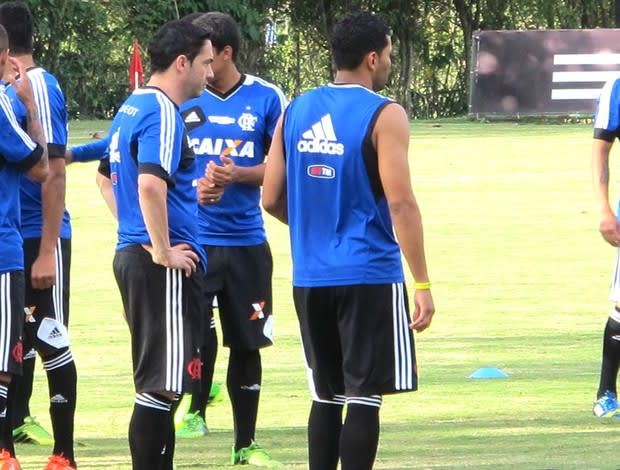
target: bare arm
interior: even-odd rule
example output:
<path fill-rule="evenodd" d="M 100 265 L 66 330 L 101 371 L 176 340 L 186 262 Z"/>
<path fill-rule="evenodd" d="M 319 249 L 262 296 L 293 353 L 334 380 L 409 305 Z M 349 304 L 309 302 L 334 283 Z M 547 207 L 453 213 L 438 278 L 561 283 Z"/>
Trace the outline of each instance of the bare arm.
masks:
<path fill-rule="evenodd" d="M 286 173 L 282 129 L 282 116 L 276 126 L 273 139 L 270 148 L 268 159 L 266 164 L 263 184 L 262 201 L 262 205 L 267 212 L 282 222 L 288 224 L 287 204 Z"/>
<path fill-rule="evenodd" d="M 620 241 L 620 225 L 617 220 L 609 201 L 609 156 L 613 143 L 600 139 L 594 139 L 592 146 L 591 168 L 592 170 L 592 181 L 600 215 L 599 229 L 604 239 L 613 246 L 618 246 Z"/>
<path fill-rule="evenodd" d="M 412 189 L 408 161 L 409 128 L 407 116 L 403 108 L 396 104 L 389 104 L 382 111 L 377 120 L 373 134 L 373 138 L 378 155 L 378 163 L 379 173 L 398 240 L 410 270 L 416 282 L 421 283 L 429 281 L 425 256 L 422 219 L 419 208 Z M 411 326 L 420 332 L 430 325 L 434 311 L 434 305 L 430 289 L 416 290 L 414 298 L 415 302 L 414 320 Z"/>
<path fill-rule="evenodd" d="M 180 245 L 171 247 L 170 243 L 167 210 L 167 184 L 162 178 L 149 174 L 140 174 L 138 178 L 138 187 L 140 207 L 151 243 L 151 247 L 144 247 L 150 250 L 154 263 L 168 267 L 183 270 L 188 277 L 195 271 L 199 258 L 188 245 Z"/>
<path fill-rule="evenodd" d="M 43 154 L 39 162 L 32 167 L 27 173 L 28 177 L 34 181 L 41 182 L 45 180 L 49 171 L 47 144 L 40 120 L 30 81 L 27 75 L 26 70 L 20 62 L 13 58 L 9 57 L 12 67 L 20 76 L 20 81 L 16 80 L 15 72 L 8 75 L 5 80 L 14 87 L 17 96 L 24 105 L 26 112 L 26 130 L 28 134 L 43 150 Z"/>
<path fill-rule="evenodd" d="M 109 178 L 98 172 L 97 171 L 96 178 L 96 183 L 100 190 L 102 196 L 105 202 L 115 219 L 118 219 L 115 198 L 110 178 Z"/>
<path fill-rule="evenodd" d="M 38 256 L 33 263 L 31 273 L 32 286 L 36 289 L 47 289 L 56 283 L 56 263 L 55 258 L 56 246 L 64 214 L 65 202 L 65 190 L 66 184 L 65 163 L 63 158 L 54 158 L 49 160 L 49 175 L 41 185 L 42 223 L 42 230 Z"/>

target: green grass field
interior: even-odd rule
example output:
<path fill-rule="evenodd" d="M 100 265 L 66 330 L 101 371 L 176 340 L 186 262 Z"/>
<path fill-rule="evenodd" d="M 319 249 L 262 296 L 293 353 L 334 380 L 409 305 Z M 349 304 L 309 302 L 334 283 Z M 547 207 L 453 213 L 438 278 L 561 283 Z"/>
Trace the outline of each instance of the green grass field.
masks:
<path fill-rule="evenodd" d="M 437 312 L 431 329 L 416 336 L 421 390 L 415 393 L 385 398 L 382 413 L 382 433 L 376 469 L 620 469 L 620 421 L 600 421 L 590 414 L 598 382 L 602 329 L 608 313 L 607 288 L 615 253 L 599 235 L 589 168 L 591 126 L 498 123 L 486 124 L 455 120 L 412 124 L 411 159 L 414 188 L 423 212 L 428 260 Z M 71 331 L 79 378 L 76 429 L 78 463 L 83 470 L 103 468 L 129 469 L 130 460 L 126 436 L 133 400 L 128 332 L 121 315 L 121 305 L 111 268 L 116 228 L 94 184 L 96 164 L 73 164 L 68 171 L 67 204 L 74 220 Z M 274 258 L 275 346 L 263 352 L 264 379 L 257 440 L 290 469 L 306 469 L 305 424 L 310 403 L 291 295 L 287 229 L 267 216 L 267 225 Z M 209 437 L 177 443 L 176 469 L 226 469 L 232 441 L 231 415 L 227 399 L 208 410 Z M 32 411 L 49 429 L 45 377 L 38 367 Z M 32 445 L 17 445 L 24 469 L 41 468 L 50 449 Z M 108 129 L 105 122 L 72 122 L 72 144 L 86 142 L 91 131 Z M 467 375 L 484 366 L 499 367 L 511 375 L 508 379 L 473 381 Z M 224 383 L 227 351 L 221 347 L 215 379 Z M 612 161 L 612 181 L 620 179 L 620 167 Z"/>

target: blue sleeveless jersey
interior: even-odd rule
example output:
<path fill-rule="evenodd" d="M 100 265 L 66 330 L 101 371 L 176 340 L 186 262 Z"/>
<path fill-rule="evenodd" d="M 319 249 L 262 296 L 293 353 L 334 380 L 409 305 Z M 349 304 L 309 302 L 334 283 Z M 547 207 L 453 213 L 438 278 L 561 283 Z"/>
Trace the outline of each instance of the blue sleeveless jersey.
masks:
<path fill-rule="evenodd" d="M 361 86 L 331 84 L 311 91 L 294 100 L 286 110 L 283 129 L 286 164 L 286 173 L 288 200 L 288 215 L 293 263 L 293 285 L 301 287 L 391 283 L 404 281 L 399 245 L 395 239 L 386 199 L 382 191 L 377 168 L 377 157 L 371 141 L 372 128 L 380 110 L 391 101 Z"/>
<path fill-rule="evenodd" d="M 221 165 L 220 155 L 225 152 L 237 166 L 249 167 L 263 164 L 277 121 L 285 107 L 285 97 L 277 87 L 257 77 L 245 74 L 237 86 L 224 96 L 211 89 L 205 90 L 200 97 L 184 103 L 181 109 L 197 159 L 199 175 L 203 176 L 209 160 Z M 199 205 L 199 240 L 202 244 L 216 246 L 250 246 L 264 243 L 266 238 L 260 203 L 260 187 L 248 184 L 233 183 L 226 187 L 222 199 L 215 205 Z"/>
<path fill-rule="evenodd" d="M 34 67 L 27 71 L 32 87 L 48 149 L 50 159 L 54 157 L 64 157 L 68 136 L 68 116 L 64 94 L 55 77 L 41 67 Z M 41 236 L 43 223 L 41 197 L 41 184 L 30 180 L 24 174 L 21 185 L 21 205 L 22 231 L 24 238 L 37 238 Z M 22 103 L 16 96 L 13 87 L 8 86 L 7 93 L 11 99 L 14 111 L 22 127 L 26 130 L 26 111 Z M 70 214 L 65 209 L 60 232 L 60 238 L 71 238 Z"/>
<path fill-rule="evenodd" d="M 4 87 L 0 85 L 0 273 L 23 270 L 24 266 L 23 255 L 23 241 L 20 229 L 20 204 L 19 193 L 21 176 L 40 160 L 42 149 L 35 143 L 29 137 L 19 124 L 13 111 L 10 100 L 4 91 Z"/>
<path fill-rule="evenodd" d="M 109 148 L 110 176 L 117 205 L 118 221 L 118 249 L 137 244 L 151 244 L 139 204 L 138 177 L 141 173 L 153 174 L 165 180 L 168 186 L 167 195 L 168 227 L 171 245 L 186 243 L 192 246 L 201 259 L 206 271 L 206 255 L 197 240 L 197 216 L 196 171 L 195 157 L 189 143 L 183 121 L 175 104 L 160 89 L 145 86 L 133 92 L 120 108 L 111 125 Z"/>

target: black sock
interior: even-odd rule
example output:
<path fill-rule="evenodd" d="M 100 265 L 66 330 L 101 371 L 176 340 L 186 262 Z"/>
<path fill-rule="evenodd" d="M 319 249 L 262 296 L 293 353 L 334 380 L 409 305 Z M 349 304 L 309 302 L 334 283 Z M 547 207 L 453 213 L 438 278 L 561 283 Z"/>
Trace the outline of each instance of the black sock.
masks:
<path fill-rule="evenodd" d="M 604 331 L 603 345 L 602 362 L 599 388 L 597 394 L 598 399 L 604 394 L 606 390 L 616 393 L 616 383 L 620 362 L 620 323 L 611 317 L 609 317 Z"/>
<path fill-rule="evenodd" d="M 370 470 L 372 469 L 378 445 L 379 433 L 379 407 L 356 404 L 347 401 L 347 411 L 345 421 L 341 433 L 340 444 L 341 470 Z"/>
<path fill-rule="evenodd" d="M 8 397 L 11 392 L 13 392 L 13 388 L 8 383 L 0 382 L 0 449 L 4 449 L 14 456 L 15 455 L 15 451 L 13 443 L 12 432 L 11 417 L 8 408 Z"/>
<path fill-rule="evenodd" d="M 199 414 L 204 420 L 206 407 L 208 403 L 211 386 L 213 381 L 213 377 L 218 348 L 216 328 L 209 328 L 208 336 L 201 350 L 201 360 L 202 364 L 201 379 L 198 384 L 193 384 L 192 399 L 189 411 L 191 413 L 199 412 Z"/>
<path fill-rule="evenodd" d="M 33 355 L 29 353 L 23 360 L 22 367 L 23 372 L 21 376 L 14 376 L 12 380 L 12 388 L 14 385 L 14 394 L 10 402 L 13 427 L 16 428 L 23 424 L 26 417 L 30 416 L 29 403 L 32 393 L 34 372 L 36 360 L 36 351 Z"/>
<path fill-rule="evenodd" d="M 164 451 L 163 456 L 162 470 L 174 470 L 173 460 L 174 462 L 175 438 L 174 415 L 174 411 L 170 412 L 169 419 L 168 438 L 167 438 Z M 172 403 L 178 403 L 179 400 L 176 400 Z"/>
<path fill-rule="evenodd" d="M 241 351 L 231 349 L 229 359 L 227 379 L 227 387 L 232 406 L 233 412 L 236 451 L 244 447 L 248 447 L 254 439 L 260 393 L 262 371 L 260 351 Z"/>
<path fill-rule="evenodd" d="M 62 455 L 69 460 L 73 467 L 75 463 L 73 446 L 74 434 L 74 420 L 76 405 L 77 374 L 75 364 L 70 350 L 67 349 L 54 356 L 43 359 L 43 366 L 46 371 L 50 401 L 50 414 L 55 444 L 52 452 L 57 455 Z"/>
<path fill-rule="evenodd" d="M 174 449 L 165 448 L 170 443 L 169 428 L 171 421 L 171 400 L 155 393 L 141 393 L 136 395 L 133 413 L 129 425 L 129 442 L 132 459 L 132 470 L 166 470 L 163 465 L 169 458 L 164 455 L 169 452 L 174 452 Z"/>
<path fill-rule="evenodd" d="M 335 403 L 325 403 L 313 401 L 308 423 L 308 444 L 309 466 L 309 470 L 336 470 L 339 458 L 339 445 L 342 426 L 342 415 L 343 405 Z"/>

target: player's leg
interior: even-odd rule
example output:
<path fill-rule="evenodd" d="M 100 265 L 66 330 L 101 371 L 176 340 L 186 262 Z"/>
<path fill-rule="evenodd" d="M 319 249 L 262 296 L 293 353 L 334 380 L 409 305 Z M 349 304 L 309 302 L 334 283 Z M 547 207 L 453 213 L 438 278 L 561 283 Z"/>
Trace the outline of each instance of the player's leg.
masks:
<path fill-rule="evenodd" d="M 10 385 L 12 377 L 21 374 L 23 347 L 21 340 L 23 324 L 24 292 L 25 288 L 23 271 L 0 274 L 0 316 L 3 326 L 0 330 L 0 435 L 0 467 L 10 469 L 20 469 L 19 464 L 15 458 L 10 411 L 8 409 L 9 395 L 12 391 Z"/>
<path fill-rule="evenodd" d="M 190 361 L 200 361 L 188 352 L 192 346 L 185 336 L 191 335 L 192 325 L 186 322 L 189 302 L 188 280 L 180 270 L 169 269 L 153 263 L 150 254 L 140 246 L 133 246 L 117 252 L 114 258 L 114 273 L 120 290 L 132 340 L 132 361 L 136 394 L 129 429 L 129 441 L 134 470 L 160 469 L 167 470 L 172 468 L 172 458 L 174 450 L 174 432 L 171 408 L 173 400 L 182 392 L 186 372 L 191 369 Z"/>
<path fill-rule="evenodd" d="M 342 470 L 369 470 L 373 467 L 379 440 L 379 414 L 382 395 L 417 390 L 417 380 L 413 334 L 409 328 L 410 320 L 406 290 L 402 282 L 394 284 L 347 286 L 338 313 L 338 324 L 342 348 L 343 367 L 347 412 L 341 435 L 340 452 Z"/>
<path fill-rule="evenodd" d="M 15 391 L 10 403 L 12 419 L 14 429 L 13 434 L 16 442 L 30 442 L 43 445 L 53 445 L 53 437 L 30 413 L 29 402 L 32 394 L 34 373 L 37 354 L 32 342 L 27 336 L 24 340 L 24 358 L 22 375 L 15 377 L 12 385 Z M 51 289 L 39 290 L 33 290 L 31 283 L 31 267 L 38 256 L 40 244 L 40 238 L 26 238 L 23 243 L 24 253 L 25 279 L 25 303 L 27 310 L 26 322 L 33 318 L 28 316 L 33 314 L 37 309 L 42 310 L 46 308 L 51 312 L 53 303 L 51 299 Z M 42 301 L 44 305 L 39 305 Z"/>
<path fill-rule="evenodd" d="M 617 394 L 616 385 L 620 361 L 620 250 L 618 250 L 616 261 L 616 266 L 614 270 L 609 297 L 616 305 L 612 308 L 605 327 L 603 337 L 603 345 L 601 369 L 599 387 L 597 393 L 597 400 L 593 407 L 593 412 L 596 416 L 603 417 L 611 417 L 620 416 L 620 408 L 617 399 Z"/>
<path fill-rule="evenodd" d="M 337 323 L 337 296 L 340 289 L 332 287 L 314 288 L 303 288 L 295 287 L 293 292 L 296 310 L 300 327 L 304 356 L 308 370 L 307 377 L 313 401 L 308 421 L 308 454 L 310 470 L 336 470 L 340 455 L 340 439 L 342 427 L 342 411 L 345 402 L 341 346 Z"/>
<path fill-rule="evenodd" d="M 235 440 L 231 459 L 232 463 L 249 463 L 269 467 L 278 467 L 280 463 L 270 458 L 266 452 L 255 443 L 256 424 L 262 381 L 262 368 L 260 348 L 272 345 L 272 302 L 271 277 L 273 268 L 271 254 L 268 243 L 256 246 L 242 247 L 216 247 L 226 258 L 223 291 L 217 296 L 224 340 L 224 344 L 230 347 L 230 352 L 227 376 L 227 389 L 232 404 Z"/>

